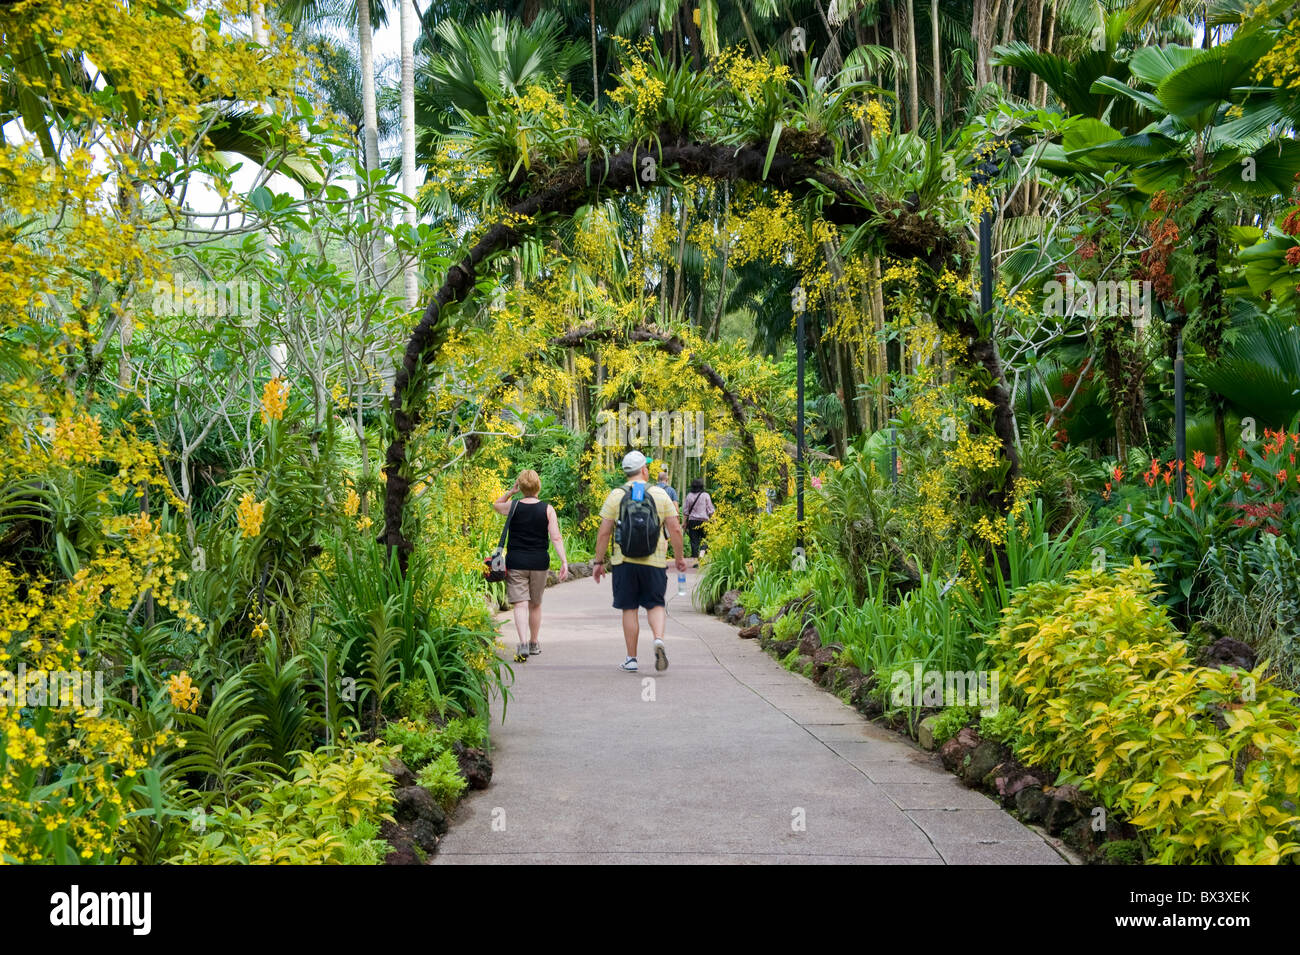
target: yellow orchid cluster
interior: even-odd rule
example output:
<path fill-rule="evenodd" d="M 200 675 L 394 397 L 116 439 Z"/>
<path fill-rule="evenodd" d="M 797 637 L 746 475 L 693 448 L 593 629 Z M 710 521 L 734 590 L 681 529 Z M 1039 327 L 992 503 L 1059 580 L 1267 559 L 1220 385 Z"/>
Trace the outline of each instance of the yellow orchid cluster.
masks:
<path fill-rule="evenodd" d="M 724 79 L 726 84 L 739 99 L 751 101 L 757 99 L 767 87 L 784 87 L 793 77 L 787 65 L 747 56 L 739 47 L 721 50 L 714 62 L 714 68 Z"/>
<path fill-rule="evenodd" d="M 273 421 L 281 420 L 288 406 L 289 383 L 277 376 L 266 382 L 264 386 L 261 404 L 261 420 L 268 425 Z"/>
<path fill-rule="evenodd" d="M 645 39 L 636 45 L 621 37 L 614 37 L 620 47 L 625 63 L 618 76 L 619 85 L 609 93 L 610 100 L 631 109 L 638 119 L 643 120 L 654 115 L 663 99 L 666 89 L 663 80 L 654 75 L 646 59 L 652 51 L 651 40 Z"/>
<path fill-rule="evenodd" d="M 256 501 L 253 491 L 247 491 L 242 496 L 237 507 L 237 523 L 241 534 L 248 538 L 254 538 L 260 535 L 265 514 L 266 501 Z"/>
<path fill-rule="evenodd" d="M 201 698 L 201 693 L 198 687 L 194 685 L 188 672 L 182 671 L 169 677 L 166 686 L 171 704 L 176 710 L 192 713 L 197 713 Z"/>

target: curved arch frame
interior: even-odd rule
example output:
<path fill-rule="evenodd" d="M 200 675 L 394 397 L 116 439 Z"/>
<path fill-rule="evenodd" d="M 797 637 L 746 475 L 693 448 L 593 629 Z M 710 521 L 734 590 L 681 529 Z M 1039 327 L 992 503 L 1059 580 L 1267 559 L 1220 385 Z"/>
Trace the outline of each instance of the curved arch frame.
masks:
<path fill-rule="evenodd" d="M 762 184 L 791 193 L 797 199 L 817 192 L 822 217 L 837 225 L 875 225 L 886 253 L 904 258 L 920 258 L 934 268 L 956 259 L 966 240 L 938 227 L 935 220 L 884 201 L 878 202 L 816 159 L 818 149 L 798 155 L 778 151 L 770 157 L 760 146 L 727 147 L 709 143 L 679 142 L 631 147 L 611 155 L 588 155 L 556 171 L 543 188 L 511 205 L 504 219 L 489 226 L 460 262 L 450 268 L 409 339 L 394 380 L 392 405 L 395 434 L 386 455 L 385 527 L 378 540 L 397 550 L 403 565 L 413 546 L 401 530 L 411 480 L 404 473 L 408 441 L 420 417 L 416 407 L 421 396 L 410 391 L 419 369 L 435 356 L 446 337 L 445 309 L 468 298 L 474 288 L 478 267 L 491 257 L 519 244 L 525 237 L 524 231 L 506 222 L 530 221 L 539 216 L 568 215 L 605 195 L 639 189 L 644 182 L 657 183 L 643 178 L 645 158 L 654 159 L 655 169 L 672 170 L 678 175 Z M 994 426 L 1010 464 L 1006 480 L 1013 480 L 1019 469 L 1009 399 L 995 344 L 975 334 L 972 322 L 960 322 L 954 330 L 973 338 L 972 354 L 990 376 L 986 394 L 995 405 Z"/>

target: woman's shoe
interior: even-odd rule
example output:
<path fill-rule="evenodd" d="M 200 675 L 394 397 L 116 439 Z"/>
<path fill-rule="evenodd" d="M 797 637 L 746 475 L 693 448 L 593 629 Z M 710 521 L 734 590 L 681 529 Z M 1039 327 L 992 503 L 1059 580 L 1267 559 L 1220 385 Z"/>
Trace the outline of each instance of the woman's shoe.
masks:
<path fill-rule="evenodd" d="M 521 663 L 526 663 L 529 656 L 528 646 L 525 644 L 518 644 L 514 658 L 514 662 Z"/>
<path fill-rule="evenodd" d="M 540 645 L 534 642 L 529 642 L 528 649 L 529 655 L 534 656 L 540 654 L 541 650 Z"/>

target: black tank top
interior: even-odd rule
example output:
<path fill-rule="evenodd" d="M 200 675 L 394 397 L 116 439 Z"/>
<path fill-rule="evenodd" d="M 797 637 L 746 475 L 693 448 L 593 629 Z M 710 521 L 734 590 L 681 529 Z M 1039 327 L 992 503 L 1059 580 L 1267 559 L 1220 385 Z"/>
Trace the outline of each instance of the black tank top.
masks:
<path fill-rule="evenodd" d="M 548 504 L 544 500 L 533 503 L 518 503 L 510 520 L 506 554 L 506 568 L 516 570 L 549 570 Z"/>

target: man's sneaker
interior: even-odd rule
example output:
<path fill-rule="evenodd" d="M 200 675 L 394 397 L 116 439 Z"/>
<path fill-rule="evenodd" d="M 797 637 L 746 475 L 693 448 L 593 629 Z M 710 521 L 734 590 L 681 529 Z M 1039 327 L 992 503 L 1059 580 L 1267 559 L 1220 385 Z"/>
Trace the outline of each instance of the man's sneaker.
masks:
<path fill-rule="evenodd" d="M 638 666 L 636 658 L 632 657 L 627 657 L 625 661 L 620 666 L 621 669 L 631 672 L 638 672 Z"/>
<path fill-rule="evenodd" d="M 526 663 L 528 659 L 529 653 L 527 644 L 518 644 L 514 660 L 514 662 L 521 663 Z"/>
<path fill-rule="evenodd" d="M 667 660 L 665 645 L 662 639 L 657 639 L 654 641 L 655 663 L 655 670 L 662 671 L 668 669 L 668 658 Z"/>

